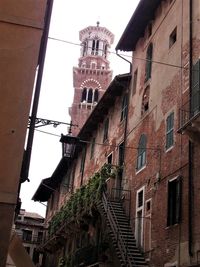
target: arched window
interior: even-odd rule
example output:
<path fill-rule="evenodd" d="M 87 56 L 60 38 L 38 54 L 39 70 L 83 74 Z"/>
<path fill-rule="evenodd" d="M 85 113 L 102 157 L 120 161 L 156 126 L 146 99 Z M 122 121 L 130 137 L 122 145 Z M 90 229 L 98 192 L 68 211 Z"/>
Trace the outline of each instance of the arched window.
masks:
<path fill-rule="evenodd" d="M 86 101 L 87 93 L 87 88 L 84 88 L 82 92 L 82 95 L 81 102 Z"/>
<path fill-rule="evenodd" d="M 98 102 L 99 92 L 98 94 L 98 89 L 96 89 L 94 93 L 94 102 Z"/>
<path fill-rule="evenodd" d="M 92 103 L 96 104 L 98 102 L 99 94 L 98 89 L 95 89 L 95 90 L 91 88 L 83 88 L 82 92 L 81 101 L 83 103 L 87 103 L 94 104 Z"/>
<path fill-rule="evenodd" d="M 138 146 L 138 150 L 137 163 L 137 170 L 141 170 L 140 169 L 145 166 L 146 162 L 146 149 L 147 139 L 145 134 L 142 134 L 140 137 L 140 138 Z"/>
<path fill-rule="evenodd" d="M 151 77 L 152 64 L 153 48 L 153 44 L 151 43 L 148 47 L 146 57 L 146 64 L 145 77 L 145 81 L 149 80 Z"/>
<path fill-rule="evenodd" d="M 93 95 L 93 91 L 91 87 L 88 92 L 88 96 L 87 101 L 88 103 L 92 103 Z"/>

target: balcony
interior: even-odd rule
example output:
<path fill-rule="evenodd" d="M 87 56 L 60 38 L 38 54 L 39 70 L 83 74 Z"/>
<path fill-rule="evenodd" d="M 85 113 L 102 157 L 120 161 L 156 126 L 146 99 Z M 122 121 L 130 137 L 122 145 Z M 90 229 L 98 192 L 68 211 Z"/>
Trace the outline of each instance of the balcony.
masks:
<path fill-rule="evenodd" d="M 188 135 L 189 139 L 193 142 L 200 143 L 200 91 L 197 91 L 190 99 L 190 100 L 183 105 L 180 111 L 180 128 L 178 129 L 178 133 Z"/>
<path fill-rule="evenodd" d="M 25 243 L 40 244 L 43 242 L 43 237 L 39 235 L 40 236 L 36 235 L 23 235 L 22 233 L 18 233 L 18 235 L 24 244 Z"/>

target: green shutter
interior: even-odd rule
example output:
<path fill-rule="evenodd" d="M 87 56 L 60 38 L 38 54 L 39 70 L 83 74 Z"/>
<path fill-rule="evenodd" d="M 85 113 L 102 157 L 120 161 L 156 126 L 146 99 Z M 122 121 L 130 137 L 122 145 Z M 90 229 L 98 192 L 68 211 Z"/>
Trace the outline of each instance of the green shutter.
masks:
<path fill-rule="evenodd" d="M 198 60 L 196 64 L 193 66 L 192 71 L 192 80 L 191 97 L 191 104 L 190 102 L 191 110 L 191 117 L 198 113 L 200 109 L 200 87 L 199 89 L 200 83 L 200 61 Z"/>

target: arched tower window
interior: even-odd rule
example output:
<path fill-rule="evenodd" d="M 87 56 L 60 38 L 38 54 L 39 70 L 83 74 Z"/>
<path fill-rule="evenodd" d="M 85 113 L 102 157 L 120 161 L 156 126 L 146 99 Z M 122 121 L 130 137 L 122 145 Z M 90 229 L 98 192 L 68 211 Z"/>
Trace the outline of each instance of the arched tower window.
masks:
<path fill-rule="evenodd" d="M 94 55 L 95 47 L 95 40 L 93 40 L 92 43 L 92 55 Z"/>
<path fill-rule="evenodd" d="M 104 49 L 104 57 L 107 58 L 107 54 L 108 46 L 109 45 L 105 44 Z"/>
<path fill-rule="evenodd" d="M 81 102 L 86 101 L 87 93 L 87 88 L 84 88 L 82 92 L 82 95 Z"/>
<path fill-rule="evenodd" d="M 95 54 L 98 55 L 99 49 L 99 40 L 96 40 L 96 50 Z"/>
<path fill-rule="evenodd" d="M 99 40 L 93 40 L 92 43 L 92 55 L 98 55 L 99 53 Z"/>
<path fill-rule="evenodd" d="M 145 77 L 145 81 L 149 80 L 151 77 L 152 64 L 153 48 L 153 44 L 151 43 L 148 47 L 146 57 L 146 62 Z"/>
<path fill-rule="evenodd" d="M 93 98 L 93 91 L 91 87 L 88 92 L 88 96 L 87 101 L 88 103 L 92 103 L 93 101 L 92 102 Z"/>
<path fill-rule="evenodd" d="M 94 102 L 98 102 L 99 92 L 98 94 L 98 89 L 96 89 L 94 93 Z"/>
<path fill-rule="evenodd" d="M 85 41 L 83 44 L 83 46 L 82 50 L 83 48 L 82 52 L 82 56 L 85 56 L 86 54 L 86 50 L 87 46 Z"/>
<path fill-rule="evenodd" d="M 146 150 L 147 138 L 145 134 L 142 134 L 140 137 L 138 147 L 137 165 L 137 170 L 139 170 L 143 167 L 145 166 L 146 162 Z"/>

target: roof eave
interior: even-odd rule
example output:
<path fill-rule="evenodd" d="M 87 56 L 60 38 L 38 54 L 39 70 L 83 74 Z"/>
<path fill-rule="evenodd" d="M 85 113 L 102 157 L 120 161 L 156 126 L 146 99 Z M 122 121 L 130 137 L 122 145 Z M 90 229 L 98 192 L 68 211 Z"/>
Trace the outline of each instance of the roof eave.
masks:
<path fill-rule="evenodd" d="M 136 45 L 139 39 L 140 38 L 144 35 L 145 29 L 147 25 L 150 21 L 154 19 L 154 15 L 157 8 L 160 4 L 162 0 L 151 0 L 153 1 L 145 0 L 140 0 L 140 1 L 136 9 L 126 27 L 116 47 L 116 50 L 126 51 L 127 52 L 134 51 L 136 47 Z"/>

